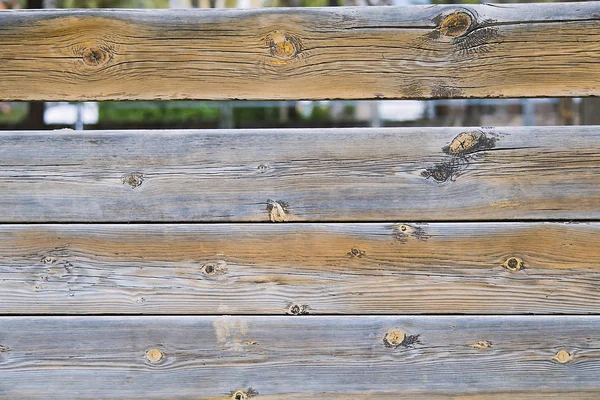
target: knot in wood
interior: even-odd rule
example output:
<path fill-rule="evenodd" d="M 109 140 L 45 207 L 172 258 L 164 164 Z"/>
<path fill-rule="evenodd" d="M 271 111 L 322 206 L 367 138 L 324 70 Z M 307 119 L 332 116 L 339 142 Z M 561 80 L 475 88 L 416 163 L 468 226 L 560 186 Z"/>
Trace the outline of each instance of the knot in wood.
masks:
<path fill-rule="evenodd" d="M 107 62 L 110 58 L 110 54 L 105 50 L 98 47 L 89 47 L 84 50 L 82 58 L 84 63 L 89 66 L 98 66 L 103 64 Z"/>
<path fill-rule="evenodd" d="M 289 204 L 283 200 L 279 200 L 275 201 L 268 199 L 266 208 L 269 213 L 269 218 L 271 222 L 285 222 L 288 220 L 289 208 Z"/>
<path fill-rule="evenodd" d="M 425 178 L 432 178 L 435 182 L 440 183 L 444 183 L 448 181 L 453 181 L 458 173 L 460 169 L 460 163 L 455 160 L 452 160 L 448 162 L 443 162 L 427 168 L 421 172 L 421 176 Z"/>
<path fill-rule="evenodd" d="M 450 37 L 456 37 L 465 34 L 471 26 L 473 19 L 468 13 L 464 12 L 454 12 L 443 19 L 439 27 L 439 30 L 442 35 Z"/>
<path fill-rule="evenodd" d="M 308 314 L 308 309 L 309 309 L 308 305 L 298 304 L 291 304 L 288 308 L 288 309 L 287 313 L 291 315 L 304 315 Z"/>
<path fill-rule="evenodd" d="M 156 348 L 152 348 L 148 350 L 147 349 L 145 356 L 148 361 L 154 364 L 159 362 L 163 359 L 164 355 L 164 353 L 160 350 Z"/>
<path fill-rule="evenodd" d="M 366 255 L 366 252 L 355 247 L 353 247 L 348 254 L 350 257 L 355 258 L 355 257 L 360 258 Z"/>
<path fill-rule="evenodd" d="M 406 224 L 401 224 L 396 226 L 395 224 L 393 233 L 395 240 L 396 240 L 402 243 L 406 243 L 410 237 L 414 238 L 421 241 L 427 241 L 430 237 L 422 227 L 417 226 L 413 226 Z"/>
<path fill-rule="evenodd" d="M 55 257 L 49 256 L 44 256 L 41 260 L 42 263 L 48 264 L 52 264 L 57 262 L 57 259 Z"/>
<path fill-rule="evenodd" d="M 280 31 L 275 31 L 268 35 L 266 41 L 269 48 L 271 56 L 283 60 L 288 60 L 294 58 L 300 52 L 300 47 L 299 40 L 290 35 L 288 35 Z"/>
<path fill-rule="evenodd" d="M 483 150 L 489 150 L 495 146 L 496 139 L 487 137 L 483 131 L 479 131 L 462 132 L 454 138 L 449 145 L 442 149 L 444 153 L 454 156 L 465 156 L 471 153 Z"/>
<path fill-rule="evenodd" d="M 394 329 L 386 333 L 386 334 L 383 340 L 385 346 L 388 347 L 397 347 L 399 346 L 405 341 L 406 337 L 406 333 L 403 331 L 398 329 Z"/>
<path fill-rule="evenodd" d="M 554 355 L 553 360 L 554 361 L 561 364 L 565 364 L 573 360 L 573 355 L 568 352 L 569 351 L 564 350 L 560 350 Z"/>
<path fill-rule="evenodd" d="M 449 179 L 451 175 L 451 171 L 447 168 L 442 167 L 444 166 L 438 166 L 440 167 L 434 169 L 431 174 L 431 175 L 436 181 L 440 182 L 444 182 Z"/>
<path fill-rule="evenodd" d="M 492 347 L 492 342 L 491 342 L 487 340 L 481 340 L 474 342 L 472 345 L 473 348 L 480 350 L 487 349 L 491 347 Z"/>
<path fill-rule="evenodd" d="M 231 398 L 234 400 L 245 400 L 249 399 L 258 395 L 258 392 L 252 388 L 248 388 L 247 390 L 237 390 L 233 392 Z"/>
<path fill-rule="evenodd" d="M 266 172 L 269 168 L 269 166 L 265 164 L 261 164 L 258 166 L 258 170 L 262 173 Z"/>
<path fill-rule="evenodd" d="M 241 390 L 239 390 L 233 393 L 232 399 L 237 400 L 246 400 L 248 397 L 246 392 Z"/>
<path fill-rule="evenodd" d="M 524 262 L 521 258 L 515 257 L 510 257 L 502 264 L 503 266 L 504 267 L 510 271 L 516 271 L 521 270 L 524 266 Z"/>
<path fill-rule="evenodd" d="M 223 261 L 211 261 L 204 263 L 201 267 L 201 271 L 204 275 L 209 276 L 213 276 L 223 274 L 227 272 L 227 264 Z"/>
<path fill-rule="evenodd" d="M 130 174 L 126 174 L 122 175 L 121 179 L 122 183 L 127 185 L 131 187 L 133 189 L 138 187 L 141 186 L 144 181 L 144 179 L 143 174 L 139 173 L 128 173 Z"/>
<path fill-rule="evenodd" d="M 203 270 L 206 274 L 211 275 L 215 273 L 215 265 L 212 263 L 208 263 L 203 266 Z"/>

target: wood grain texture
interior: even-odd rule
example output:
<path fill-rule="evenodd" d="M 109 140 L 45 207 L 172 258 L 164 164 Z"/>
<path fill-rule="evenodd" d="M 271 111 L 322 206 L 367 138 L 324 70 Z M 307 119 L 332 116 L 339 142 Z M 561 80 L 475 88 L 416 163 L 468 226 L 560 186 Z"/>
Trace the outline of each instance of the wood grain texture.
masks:
<path fill-rule="evenodd" d="M 524 5 L 520 4 L 389 7 L 233 10 L 61 10 L 0 12 L 0 95 L 3 100 L 245 99 L 408 98 L 595 96 L 600 94 L 600 36 L 600 6 L 598 2 Z"/>
<path fill-rule="evenodd" d="M 70 225 L 0 225 L 0 313 L 5 314 L 296 314 L 507 314 L 600 313 L 600 295 L 597 290 L 600 277 L 600 224 L 520 223 L 444 223 L 438 224 L 316 224 Z"/>
<path fill-rule="evenodd" d="M 600 127 L 587 127 L 330 129 L 163 131 L 75 131 L 1 132 L 0 140 L 0 222 L 91 222 L 316 221 L 415 221 L 519 219 L 598 219 L 600 213 Z"/>
<path fill-rule="evenodd" d="M 600 318 L 594 317 L 353 317 L 6 317 L 0 318 L 0 374 L 0 399 L 244 399 L 329 398 L 390 399 L 395 398 L 432 399 L 500 399 L 502 394 L 518 399 L 593 399 L 599 396 L 600 341 L 595 333 L 600 327 Z M 388 341 L 391 335 L 400 343 L 392 345 Z"/>

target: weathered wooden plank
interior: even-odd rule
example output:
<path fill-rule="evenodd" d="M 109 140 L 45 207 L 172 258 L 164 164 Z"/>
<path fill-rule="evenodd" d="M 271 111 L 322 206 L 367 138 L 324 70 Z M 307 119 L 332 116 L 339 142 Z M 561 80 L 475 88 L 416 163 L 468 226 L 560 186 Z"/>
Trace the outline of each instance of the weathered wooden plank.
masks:
<path fill-rule="evenodd" d="M 600 327 L 599 317 L 359 317 L 0 317 L 0 372 L 0 399 L 240 399 L 331 398 L 390 399 L 395 397 L 425 399 L 490 398 L 502 398 L 498 393 L 518 399 L 598 398 L 599 394 L 600 341 L 595 333 Z"/>
<path fill-rule="evenodd" d="M 600 219 L 600 129 L 596 126 L 582 127 L 483 128 L 415 128 L 217 131 L 104 131 L 0 132 L 0 218 L 1 222 L 244 221 L 407 221 L 518 219 Z"/>
<path fill-rule="evenodd" d="M 593 67 L 600 62 L 600 4 L 596 2 L 527 5 L 521 4 L 390 7 L 235 10 L 176 10 L 164 11 L 68 10 L 0 12 L 0 97 L 5 100 L 183 99 L 238 99 L 413 98 L 567 96 L 600 95 L 600 69 Z"/>
<path fill-rule="evenodd" d="M 600 313 L 600 223 L 571 224 L 549 223 L 443 223 L 437 224 L 315 224 L 73 225 L 0 225 L 0 314 L 166 314 L 431 314 Z"/>

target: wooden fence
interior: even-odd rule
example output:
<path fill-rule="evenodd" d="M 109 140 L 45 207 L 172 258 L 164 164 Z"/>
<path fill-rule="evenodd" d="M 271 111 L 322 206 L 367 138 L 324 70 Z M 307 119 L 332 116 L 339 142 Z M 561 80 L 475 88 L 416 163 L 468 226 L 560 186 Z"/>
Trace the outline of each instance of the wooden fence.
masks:
<path fill-rule="evenodd" d="M 0 399 L 365 399 L 466 400 L 597 399 L 600 394 L 600 126 L 579 127 L 507 127 L 144 131 L 40 131 L 0 132 Z M 600 96 L 600 2 L 566 3 L 344 8 L 179 11 L 83 10 L 0 12 L 0 100 L 347 99 Z"/>

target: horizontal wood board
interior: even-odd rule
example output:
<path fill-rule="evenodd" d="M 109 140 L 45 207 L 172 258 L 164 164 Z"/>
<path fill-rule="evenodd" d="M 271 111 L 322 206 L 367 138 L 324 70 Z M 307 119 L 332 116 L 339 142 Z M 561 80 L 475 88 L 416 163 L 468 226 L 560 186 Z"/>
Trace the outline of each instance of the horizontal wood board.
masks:
<path fill-rule="evenodd" d="M 596 126 L 575 127 L 319 129 L 160 131 L 64 131 L 1 132 L 0 140 L 0 222 L 101 222 L 316 221 L 439 221 L 549 219 L 599 219 L 600 212 L 600 128 Z"/>
<path fill-rule="evenodd" d="M 428 224 L 399 223 L 395 224 L 309 224 L 45 225 L 0 225 L 0 314 L 275 314 L 527 314 L 577 314 L 600 313 L 600 223 L 440 223 Z"/>
<path fill-rule="evenodd" d="M 0 96 L 2 100 L 135 100 L 205 99 L 324 99 L 520 97 L 557 96 L 596 96 L 600 94 L 600 69 L 594 67 L 600 62 L 600 4 L 596 2 L 550 4 L 505 4 L 391 7 L 230 10 L 57 10 L 0 12 Z"/>
<path fill-rule="evenodd" d="M 600 327 L 600 317 L 303 317 L 0 317 L 0 399 L 231 399 L 360 398 L 464 399 L 504 398 L 527 399 L 591 399 L 599 396 L 600 340 L 596 333 Z"/>

